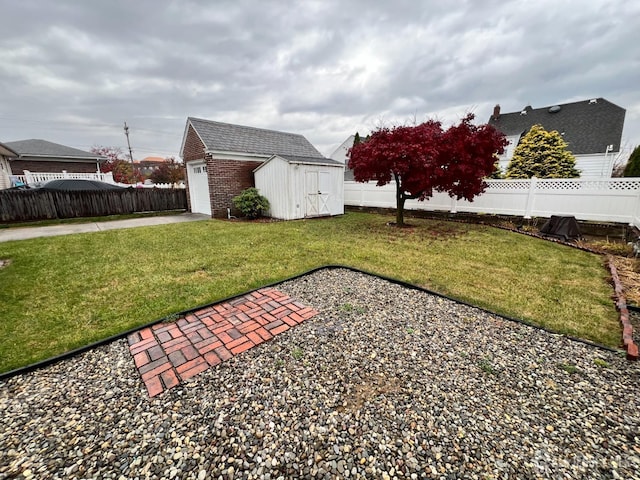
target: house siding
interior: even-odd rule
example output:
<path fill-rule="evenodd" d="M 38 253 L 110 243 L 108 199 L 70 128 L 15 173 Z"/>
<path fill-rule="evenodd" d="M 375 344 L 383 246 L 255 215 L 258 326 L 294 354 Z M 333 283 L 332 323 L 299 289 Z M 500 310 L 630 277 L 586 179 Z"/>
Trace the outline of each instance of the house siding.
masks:
<path fill-rule="evenodd" d="M 59 161 L 47 161 L 25 160 L 10 160 L 12 175 L 23 175 L 25 170 L 33 172 L 47 172 L 56 173 L 64 171 L 72 173 L 95 173 L 97 170 L 97 162 L 81 162 Z"/>
<path fill-rule="evenodd" d="M 254 173 L 256 186 L 260 193 L 268 199 L 270 204 L 269 212 L 269 216 L 279 219 L 288 220 L 296 218 L 300 218 L 299 212 L 301 207 L 299 203 L 297 210 L 294 202 L 299 198 L 298 192 L 293 190 L 297 190 L 295 184 L 292 184 L 290 168 L 288 163 L 277 156 L 269 161 Z"/>
<path fill-rule="evenodd" d="M 216 218 L 226 218 L 227 214 L 227 208 L 231 208 L 231 213 L 236 216 L 240 214 L 233 204 L 233 197 L 239 195 L 243 190 L 255 186 L 254 179 L 253 170 L 263 163 L 260 161 L 250 161 L 228 160 L 220 159 L 208 156 L 207 161 L 207 168 L 208 180 L 211 203 L 212 216 Z"/>
<path fill-rule="evenodd" d="M 614 155 L 612 154 L 603 154 L 581 155 L 575 155 L 576 163 L 576 167 L 580 172 L 580 178 L 611 178 Z"/>
<path fill-rule="evenodd" d="M 609 155 L 602 153 L 600 154 L 574 155 L 576 162 L 575 167 L 580 173 L 580 178 L 609 178 L 611 177 L 615 154 L 611 153 Z M 499 162 L 499 166 L 503 174 L 505 174 L 513 155 L 507 159 L 501 159 Z"/>
<path fill-rule="evenodd" d="M 284 220 L 291 220 L 314 216 L 339 215 L 344 213 L 344 177 L 342 165 L 327 165 L 292 163 L 286 162 L 278 156 L 270 160 L 255 172 L 256 188 L 270 201 L 270 213 L 272 217 Z"/>
<path fill-rule="evenodd" d="M 0 190 L 5 189 L 11 187 L 11 181 L 9 175 L 13 174 L 10 168 L 8 160 L 0 154 Z"/>

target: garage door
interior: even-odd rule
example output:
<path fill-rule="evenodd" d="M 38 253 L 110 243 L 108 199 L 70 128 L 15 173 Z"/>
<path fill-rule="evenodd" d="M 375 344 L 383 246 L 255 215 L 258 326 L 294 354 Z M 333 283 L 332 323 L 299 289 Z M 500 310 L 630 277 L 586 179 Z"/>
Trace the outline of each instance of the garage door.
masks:
<path fill-rule="evenodd" d="M 203 162 L 187 162 L 187 170 L 191 210 L 194 213 L 199 213 L 211 215 L 211 206 L 210 202 L 208 181 L 205 163 Z"/>

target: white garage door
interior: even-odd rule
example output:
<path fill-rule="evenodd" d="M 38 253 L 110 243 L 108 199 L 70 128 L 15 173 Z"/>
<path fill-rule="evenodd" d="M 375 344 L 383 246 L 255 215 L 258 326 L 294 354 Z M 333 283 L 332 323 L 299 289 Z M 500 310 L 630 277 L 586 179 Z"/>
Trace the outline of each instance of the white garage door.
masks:
<path fill-rule="evenodd" d="M 206 170 L 205 162 L 187 162 L 187 168 L 188 180 L 191 209 L 193 213 L 199 213 L 211 215 L 211 207 L 209 193 L 208 180 Z"/>

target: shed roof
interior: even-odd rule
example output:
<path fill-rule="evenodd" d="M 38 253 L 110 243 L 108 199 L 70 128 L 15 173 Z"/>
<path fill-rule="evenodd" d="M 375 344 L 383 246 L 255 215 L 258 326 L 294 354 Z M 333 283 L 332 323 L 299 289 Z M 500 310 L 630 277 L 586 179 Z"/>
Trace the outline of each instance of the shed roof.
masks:
<path fill-rule="evenodd" d="M 270 162 L 275 158 L 279 158 L 285 161 L 290 164 L 295 163 L 326 166 L 333 167 L 344 167 L 344 164 L 335 160 L 323 157 L 309 157 L 305 156 L 285 155 L 273 155 L 254 170 L 254 172 L 258 171 L 265 165 Z"/>
<path fill-rule="evenodd" d="M 106 157 L 89 152 L 77 149 L 59 144 L 39 139 L 29 139 L 25 140 L 10 142 L 6 142 L 5 145 L 17 153 L 19 158 L 37 156 L 35 157 L 67 158 L 71 158 L 79 160 L 89 160 L 94 162 L 98 159 L 103 159 Z"/>
<path fill-rule="evenodd" d="M 568 148 L 575 154 L 585 154 L 604 153 L 608 145 L 613 145 L 613 151 L 619 152 L 626 110 L 602 98 L 597 98 L 583 101 L 561 104 L 534 109 L 528 106 L 521 111 L 501 114 L 496 118 L 492 115 L 488 122 L 507 136 L 525 134 L 534 124 L 539 124 L 549 131 L 555 130 L 562 134 L 565 141 L 569 144 Z M 561 107 L 554 112 L 550 111 L 551 107 Z"/>
<path fill-rule="evenodd" d="M 301 156 L 311 158 L 322 158 L 322 155 L 303 135 L 219 122 L 190 117 L 187 120 L 187 126 L 191 124 L 208 151 L 216 151 L 246 153 L 262 155 L 286 155 Z"/>
<path fill-rule="evenodd" d="M 310 157 L 306 156 L 284 155 L 277 155 L 285 160 L 290 163 L 295 163 L 318 164 L 334 166 L 343 167 L 344 165 L 340 162 L 329 158 L 323 157 Z"/>

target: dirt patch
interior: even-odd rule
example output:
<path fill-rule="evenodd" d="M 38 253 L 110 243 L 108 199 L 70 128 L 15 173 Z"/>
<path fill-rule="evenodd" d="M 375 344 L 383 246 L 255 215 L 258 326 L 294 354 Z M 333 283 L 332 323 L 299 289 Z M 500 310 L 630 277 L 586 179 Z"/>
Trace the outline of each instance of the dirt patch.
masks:
<path fill-rule="evenodd" d="M 380 373 L 378 376 L 372 376 L 366 379 L 361 383 L 357 385 L 346 395 L 342 405 L 336 408 L 340 412 L 354 412 L 361 409 L 366 402 L 380 395 L 400 393 L 401 389 L 399 382 L 397 378 L 389 378 Z"/>
<path fill-rule="evenodd" d="M 440 222 L 436 221 L 426 226 L 409 223 L 405 223 L 402 227 L 398 227 L 395 222 L 388 222 L 375 228 L 376 232 L 383 234 L 388 238 L 389 242 L 395 242 L 403 239 L 414 238 L 425 242 L 453 240 L 469 233 L 466 224 L 450 222 Z"/>
<path fill-rule="evenodd" d="M 230 222 L 251 223 L 267 223 L 282 222 L 283 220 L 273 218 L 269 217 L 262 217 L 251 219 L 247 217 L 241 217 L 237 218 L 233 217 L 228 219 L 222 219 Z"/>
<path fill-rule="evenodd" d="M 624 293 L 627 299 L 627 303 L 634 305 L 640 305 L 640 260 L 633 258 L 629 258 L 617 256 L 613 256 L 613 261 L 624 289 Z"/>

